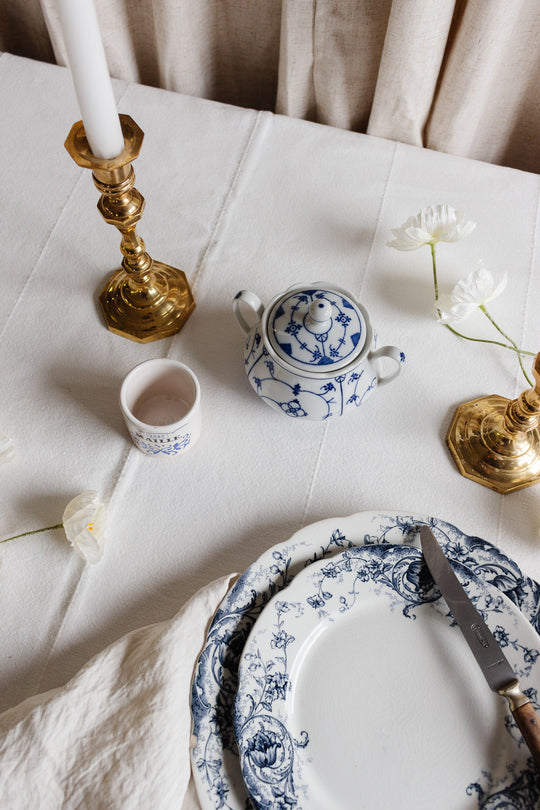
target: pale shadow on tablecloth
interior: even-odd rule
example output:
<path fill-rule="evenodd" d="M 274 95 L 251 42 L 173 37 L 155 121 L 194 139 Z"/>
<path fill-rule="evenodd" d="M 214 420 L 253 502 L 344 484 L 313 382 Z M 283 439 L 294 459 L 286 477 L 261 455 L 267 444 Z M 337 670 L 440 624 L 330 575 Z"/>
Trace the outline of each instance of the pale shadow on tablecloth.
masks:
<path fill-rule="evenodd" d="M 429 320 L 433 320 L 435 316 L 435 308 L 433 286 L 430 282 L 429 266 L 425 274 L 418 272 L 418 278 L 408 275 L 394 275 L 391 280 L 384 274 L 377 274 L 373 285 L 378 296 L 394 309 L 400 312 L 404 312 L 409 316 Z"/>
<path fill-rule="evenodd" d="M 231 295 L 230 308 L 225 305 L 219 308 L 205 307 L 204 302 L 194 311 L 189 338 L 189 359 L 184 359 L 181 353 L 172 348 L 171 355 L 188 363 L 197 374 L 205 370 L 219 387 L 228 388 L 238 393 L 246 390 L 247 381 L 244 368 L 243 355 L 245 336 L 234 319 Z"/>
<path fill-rule="evenodd" d="M 24 516 L 25 526 L 18 526 L 18 532 L 31 531 L 45 527 L 55 525 L 61 522 L 64 510 L 68 502 L 79 493 L 74 490 L 51 496 L 50 486 L 44 481 L 42 493 L 33 490 L 31 495 L 18 498 L 16 509 L 16 514 Z M 59 531 L 58 542 L 65 544 L 66 540 L 64 533 Z"/>
<path fill-rule="evenodd" d="M 197 570 L 190 572 L 189 579 L 184 580 L 178 579 L 165 580 L 151 591 L 124 605 L 122 610 L 115 615 L 114 620 L 100 626 L 98 630 L 80 638 L 78 642 L 61 651 L 52 654 L 40 684 L 40 691 L 45 691 L 62 685 L 75 675 L 84 664 L 100 651 L 131 631 L 151 624 L 172 619 L 181 608 L 199 589 L 215 579 L 231 573 L 230 564 L 231 559 L 241 563 L 239 570 L 243 570 L 253 563 L 268 548 L 289 538 L 301 527 L 290 523 L 281 524 L 277 521 L 271 525 L 253 525 L 239 537 L 234 544 L 221 549 L 213 549 L 201 562 Z"/>
<path fill-rule="evenodd" d="M 108 373 L 99 368 L 88 368 L 66 364 L 65 366 L 58 365 L 51 369 L 46 379 L 46 383 L 54 389 L 54 400 L 58 402 L 59 396 L 64 396 L 69 400 L 76 403 L 85 413 L 93 416 L 102 424 L 123 436 L 127 436 L 119 405 L 119 392 L 123 378 L 121 374 Z"/>

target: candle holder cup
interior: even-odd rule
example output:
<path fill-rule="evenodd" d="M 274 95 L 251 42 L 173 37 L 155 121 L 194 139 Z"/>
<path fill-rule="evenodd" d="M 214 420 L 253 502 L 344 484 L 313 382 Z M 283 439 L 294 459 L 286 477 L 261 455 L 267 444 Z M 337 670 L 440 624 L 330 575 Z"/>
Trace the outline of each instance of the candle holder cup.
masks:
<path fill-rule="evenodd" d="M 114 225 L 122 233 L 121 250 L 123 257 L 121 268 L 115 271 L 100 294 L 99 299 L 109 331 L 141 343 L 145 343 L 173 335 L 179 331 L 195 307 L 195 302 L 184 272 L 161 262 L 153 260 L 146 251 L 144 241 L 136 234 L 136 226 L 142 216 L 145 200 L 134 186 L 135 176 L 131 163 L 139 155 L 144 133 L 129 115 L 119 114 L 124 140 L 124 150 L 113 159 L 96 158 L 92 153 L 86 137 L 82 120 L 74 124 L 64 145 L 78 166 L 92 170 L 94 182 L 101 195 L 97 207 L 107 223 Z"/>

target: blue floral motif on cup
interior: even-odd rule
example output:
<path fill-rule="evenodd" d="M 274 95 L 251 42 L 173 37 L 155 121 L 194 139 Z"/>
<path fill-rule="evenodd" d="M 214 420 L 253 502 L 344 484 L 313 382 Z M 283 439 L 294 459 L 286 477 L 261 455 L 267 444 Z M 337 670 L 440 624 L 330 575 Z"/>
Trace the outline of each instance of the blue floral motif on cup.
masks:
<path fill-rule="evenodd" d="M 187 433 L 179 436 L 172 437 L 168 434 L 147 434 L 140 432 L 132 432 L 131 435 L 134 442 L 142 451 L 150 455 L 162 455 L 173 456 L 186 449 L 191 444 L 191 434 Z"/>

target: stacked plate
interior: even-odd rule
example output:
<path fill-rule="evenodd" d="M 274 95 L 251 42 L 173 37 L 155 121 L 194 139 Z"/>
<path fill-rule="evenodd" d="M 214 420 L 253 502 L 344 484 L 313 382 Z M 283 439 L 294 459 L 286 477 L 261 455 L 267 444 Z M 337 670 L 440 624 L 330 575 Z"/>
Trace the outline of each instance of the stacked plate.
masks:
<path fill-rule="evenodd" d="M 312 810 L 386 809 L 419 810 L 440 806 L 448 810 L 516 808 L 524 810 L 540 806 L 540 777 L 504 700 L 492 694 L 422 561 L 419 527 L 429 524 L 471 598 L 504 648 L 524 690 L 537 708 L 540 685 L 540 585 L 524 576 L 516 564 L 487 541 L 469 536 L 444 521 L 426 516 L 364 512 L 347 518 L 327 520 L 301 530 L 288 541 L 269 550 L 244 573 L 225 597 L 212 622 L 195 673 L 192 692 L 194 744 L 191 766 L 203 810 L 289 809 Z"/>

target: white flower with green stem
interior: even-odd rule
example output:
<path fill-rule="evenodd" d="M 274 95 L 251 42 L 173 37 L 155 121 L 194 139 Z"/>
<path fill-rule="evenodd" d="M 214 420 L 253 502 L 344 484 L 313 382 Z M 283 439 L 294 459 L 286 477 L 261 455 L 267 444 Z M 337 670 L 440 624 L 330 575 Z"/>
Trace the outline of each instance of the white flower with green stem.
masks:
<path fill-rule="evenodd" d="M 486 308 L 486 304 L 500 295 L 506 286 L 506 274 L 497 285 L 492 275 L 481 262 L 464 280 L 457 283 L 450 297 L 451 306 L 445 310 L 441 307 L 438 284 L 436 258 L 436 243 L 441 242 L 456 242 L 471 234 L 477 224 L 466 220 L 463 212 L 448 205 L 440 205 L 423 208 L 415 217 L 410 217 L 400 228 L 392 229 L 394 239 L 386 244 L 400 251 L 416 250 L 425 245 L 430 245 L 436 309 L 440 321 L 445 327 L 458 336 L 467 340 L 497 345 L 514 351 L 517 355 L 521 369 L 528 383 L 534 385 L 524 369 L 522 355 L 534 357 L 534 353 L 520 349 L 512 339 L 498 325 Z M 507 342 L 472 337 L 463 334 L 450 325 L 464 319 L 478 308 L 484 314 L 493 326 Z"/>
<path fill-rule="evenodd" d="M 102 558 L 105 535 L 106 519 L 106 507 L 100 502 L 98 493 L 94 491 L 85 491 L 74 498 L 68 503 L 64 511 L 61 523 L 39 529 L 27 531 L 13 536 L 0 541 L 0 543 L 42 532 L 63 529 L 67 539 L 74 549 L 87 561 L 91 563 L 96 563 Z"/>

